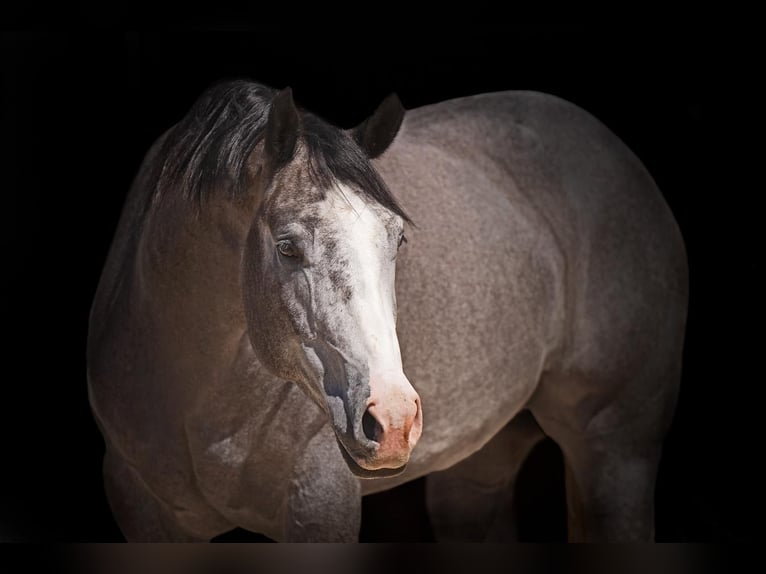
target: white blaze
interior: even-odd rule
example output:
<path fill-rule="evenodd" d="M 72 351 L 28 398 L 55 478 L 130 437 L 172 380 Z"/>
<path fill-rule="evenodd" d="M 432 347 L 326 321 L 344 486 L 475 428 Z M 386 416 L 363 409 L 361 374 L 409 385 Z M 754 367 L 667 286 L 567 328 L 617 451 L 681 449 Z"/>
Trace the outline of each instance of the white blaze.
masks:
<path fill-rule="evenodd" d="M 394 318 L 395 308 L 394 280 L 395 263 L 390 245 L 392 240 L 379 214 L 380 208 L 359 197 L 356 193 L 341 185 L 338 190 L 328 193 L 329 205 L 339 222 L 338 231 L 345 254 L 350 258 L 353 295 L 350 302 L 350 310 L 360 330 L 361 342 L 368 354 L 370 375 L 389 371 L 401 372 L 402 364 Z"/>

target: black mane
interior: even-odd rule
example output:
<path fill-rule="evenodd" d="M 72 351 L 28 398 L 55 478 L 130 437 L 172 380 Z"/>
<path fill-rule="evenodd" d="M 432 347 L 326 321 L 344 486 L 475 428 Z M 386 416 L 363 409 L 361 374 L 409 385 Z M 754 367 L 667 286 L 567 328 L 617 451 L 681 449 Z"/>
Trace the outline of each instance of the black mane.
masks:
<path fill-rule="evenodd" d="M 272 99 L 276 94 L 276 90 L 247 80 L 235 80 L 216 84 L 204 92 L 181 121 L 172 129 L 163 145 L 156 177 L 155 191 L 160 198 L 176 188 L 187 198 L 200 203 L 217 189 L 235 195 L 245 187 L 247 175 L 246 162 L 255 147 L 265 134 L 265 128 Z M 317 186 L 327 187 L 336 181 L 353 186 L 361 193 L 409 221 L 409 219 L 367 157 L 348 133 L 307 112 L 301 112 L 301 139 L 308 152 L 310 177 Z"/>

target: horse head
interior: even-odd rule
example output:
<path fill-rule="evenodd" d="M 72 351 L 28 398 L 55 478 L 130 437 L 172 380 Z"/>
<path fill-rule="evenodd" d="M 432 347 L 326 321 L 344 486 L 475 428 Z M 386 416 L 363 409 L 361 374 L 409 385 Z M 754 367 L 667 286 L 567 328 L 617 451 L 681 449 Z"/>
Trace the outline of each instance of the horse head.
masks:
<path fill-rule="evenodd" d="M 242 259 L 243 292 L 250 340 L 258 359 L 277 376 L 296 383 L 327 413 L 350 470 L 362 477 L 389 476 L 401 472 L 422 433 L 422 410 L 419 397 L 404 373 L 396 330 L 395 265 L 407 217 L 369 161 L 384 152 L 397 134 L 405 112 L 395 95 L 387 98 L 370 118 L 352 130 L 342 130 L 296 108 L 289 87 L 273 97 L 262 140 L 249 160 L 258 199 Z"/>

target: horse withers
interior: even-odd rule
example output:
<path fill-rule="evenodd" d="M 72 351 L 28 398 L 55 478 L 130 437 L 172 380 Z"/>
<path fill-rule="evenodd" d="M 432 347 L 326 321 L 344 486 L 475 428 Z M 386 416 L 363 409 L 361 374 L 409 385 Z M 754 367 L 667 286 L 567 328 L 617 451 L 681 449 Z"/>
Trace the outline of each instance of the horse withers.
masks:
<path fill-rule="evenodd" d="M 237 526 L 287 541 L 349 541 L 358 539 L 362 496 L 426 475 L 428 512 L 439 540 L 498 540 L 512 535 L 513 481 L 527 453 L 546 434 L 557 442 L 565 458 L 570 540 L 652 540 L 654 486 L 663 439 L 673 414 L 679 384 L 687 299 L 687 269 L 683 242 L 674 218 L 646 169 L 618 138 L 585 111 L 555 97 L 531 92 L 501 92 L 457 99 L 407 111 L 392 95 L 361 125 L 344 131 L 295 106 L 290 89 L 279 91 L 241 79 L 212 86 L 150 149 L 128 195 L 91 309 L 88 345 L 89 398 L 105 442 L 104 479 L 110 505 L 126 540 L 208 540 Z"/>

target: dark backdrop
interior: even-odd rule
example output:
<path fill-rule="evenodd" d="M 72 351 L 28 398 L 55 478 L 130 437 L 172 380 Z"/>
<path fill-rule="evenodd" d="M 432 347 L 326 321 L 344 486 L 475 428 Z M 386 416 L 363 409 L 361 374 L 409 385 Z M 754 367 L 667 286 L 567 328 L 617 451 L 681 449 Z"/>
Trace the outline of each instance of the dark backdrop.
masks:
<path fill-rule="evenodd" d="M 104 541 L 121 539 L 106 506 L 99 474 L 103 443 L 88 410 L 84 354 L 89 307 L 126 192 L 146 150 L 156 137 L 181 117 L 204 88 L 221 78 L 246 76 L 278 88 L 290 85 L 298 103 L 340 126 L 349 127 L 364 119 L 389 92 L 396 91 L 407 109 L 467 94 L 508 89 L 549 91 L 594 113 L 635 151 L 653 174 L 678 220 L 687 244 L 691 274 L 691 299 L 682 388 L 676 417 L 666 444 L 657 487 L 657 535 L 660 540 L 693 541 L 754 540 L 762 502 L 760 474 L 755 470 L 761 407 L 756 397 L 764 375 L 752 365 L 761 351 L 763 264 L 758 246 L 760 217 L 754 198 L 756 186 L 745 174 L 757 155 L 742 139 L 759 94 L 751 82 L 751 44 L 737 25 L 714 19 L 679 18 L 671 23 L 659 16 L 648 23 L 618 17 L 608 27 L 597 23 L 551 27 L 538 20 L 498 14 L 474 21 L 461 15 L 449 27 L 429 20 L 394 26 L 372 23 L 376 14 L 354 26 L 338 21 L 301 30 L 269 21 L 249 31 L 230 26 L 211 31 L 132 33 L 80 31 L 3 33 L 2 54 L 2 280 L 3 370 L 0 400 L 3 447 L 0 453 L 0 538 L 69 541 Z M 521 476 L 523 535 L 528 540 L 556 541 L 565 538 L 562 469 L 556 446 L 548 442 L 537 449 Z M 419 481 L 365 500 L 362 536 L 367 540 L 428 540 L 432 537 L 422 504 L 423 482 Z M 229 539 L 251 539 L 240 531 Z"/>

